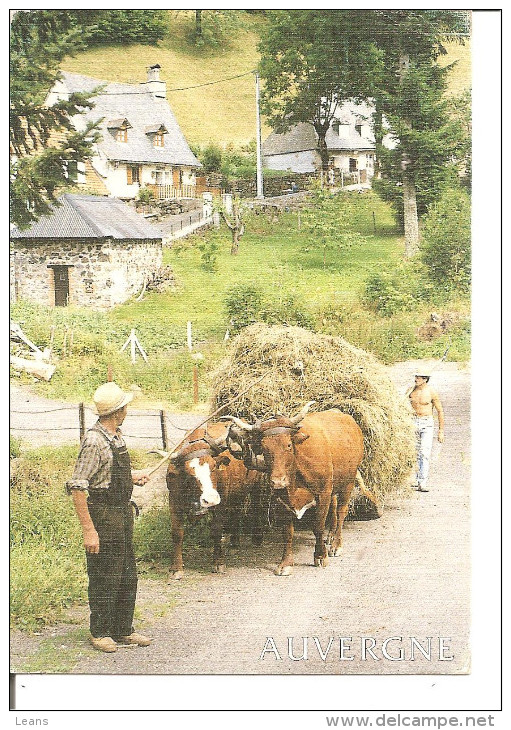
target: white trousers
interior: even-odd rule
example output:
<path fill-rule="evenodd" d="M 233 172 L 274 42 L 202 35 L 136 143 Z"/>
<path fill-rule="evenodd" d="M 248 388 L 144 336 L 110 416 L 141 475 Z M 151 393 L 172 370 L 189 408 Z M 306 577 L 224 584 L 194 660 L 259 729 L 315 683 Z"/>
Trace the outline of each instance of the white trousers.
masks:
<path fill-rule="evenodd" d="M 432 416 L 426 416 L 422 417 L 416 416 L 414 418 L 416 433 L 417 467 L 416 472 L 416 484 L 421 487 L 425 487 L 427 483 L 433 442 L 434 426 L 434 421 Z"/>

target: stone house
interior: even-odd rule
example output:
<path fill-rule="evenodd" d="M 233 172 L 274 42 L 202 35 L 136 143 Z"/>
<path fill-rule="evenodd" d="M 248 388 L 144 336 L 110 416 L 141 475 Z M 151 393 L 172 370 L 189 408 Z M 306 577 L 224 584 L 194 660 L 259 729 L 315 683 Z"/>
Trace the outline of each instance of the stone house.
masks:
<path fill-rule="evenodd" d="M 148 69 L 147 80 L 139 84 L 111 83 L 79 74 L 63 72 L 47 97 L 46 103 L 49 107 L 74 92 L 88 93 L 99 89 L 99 93 L 93 97 L 94 107 L 73 118 L 75 129 L 83 130 L 88 122 L 101 120 L 98 127 L 102 138 L 94 146 L 92 158 L 81 163 L 69 163 L 68 173 L 71 180 L 97 194 L 114 196 L 125 200 L 134 199 L 143 187 L 150 188 L 159 199 L 196 197 L 196 172 L 202 165 L 192 152 L 166 99 L 166 83 L 159 78 L 160 66 L 156 64 Z"/>
<path fill-rule="evenodd" d="M 369 183 L 374 174 L 375 143 L 371 123 L 373 110 L 370 104 L 364 103 L 345 102 L 337 111 L 334 119 L 326 135 L 326 142 L 330 158 L 330 168 L 336 172 L 337 179 L 341 175 L 351 182 Z M 284 134 L 271 133 L 263 145 L 264 165 L 270 169 L 283 170 L 300 173 L 313 173 L 321 170 L 321 160 L 317 147 L 317 135 L 311 123 L 299 123 Z M 389 140 L 384 141 L 389 145 Z"/>
<path fill-rule="evenodd" d="M 121 303 L 141 290 L 147 278 L 162 265 L 162 241 L 160 231 L 148 222 L 129 205 L 117 199 L 108 197 L 65 194 L 59 198 L 59 205 L 54 207 L 51 214 L 42 217 L 25 230 L 13 229 L 11 233 L 10 270 L 11 300 L 23 299 L 52 307 L 71 305 L 96 309 L 105 309 Z"/>

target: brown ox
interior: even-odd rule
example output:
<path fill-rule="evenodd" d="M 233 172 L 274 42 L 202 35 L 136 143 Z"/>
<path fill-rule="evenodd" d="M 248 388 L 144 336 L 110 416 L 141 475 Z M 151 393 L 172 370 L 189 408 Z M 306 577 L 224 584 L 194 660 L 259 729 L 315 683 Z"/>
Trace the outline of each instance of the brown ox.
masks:
<path fill-rule="evenodd" d="M 325 566 L 327 562 L 327 552 L 332 556 L 339 556 L 342 545 L 342 526 L 348 511 L 349 500 L 356 481 L 364 495 L 376 503 L 376 499 L 364 484 L 358 470 L 364 454 L 363 433 L 352 417 L 336 409 L 307 414 L 310 403 L 297 416 L 290 418 L 279 416 L 251 425 L 237 418 L 230 417 L 235 425 L 230 428 L 229 440 L 242 444 L 245 462 L 250 460 L 254 467 L 263 469 L 269 473 L 272 488 L 275 492 L 282 491 L 287 499 L 276 498 L 287 503 L 288 516 L 283 528 L 284 534 L 284 550 L 282 560 L 276 571 L 277 575 L 290 575 L 293 564 L 292 544 L 294 530 L 293 515 L 300 519 L 309 507 L 316 506 L 314 529 L 315 539 L 314 566 Z M 330 530 L 328 552 L 324 539 L 326 522 L 330 511 Z"/>
<path fill-rule="evenodd" d="M 251 501 L 253 525 L 252 539 L 255 544 L 262 544 L 262 527 L 259 521 L 261 492 L 261 476 L 259 472 L 250 471 L 227 451 L 225 440 L 227 433 L 227 426 L 221 423 L 214 423 L 205 428 L 197 428 L 171 458 L 166 475 L 172 531 L 173 553 L 171 572 L 174 580 L 182 579 L 183 573 L 182 549 L 185 516 L 198 517 L 212 509 L 211 533 L 213 541 L 213 572 L 225 572 L 225 566 L 222 548 L 222 535 L 228 516 L 233 515 L 231 545 L 239 544 L 239 527 L 240 509 L 248 493 L 252 494 Z"/>

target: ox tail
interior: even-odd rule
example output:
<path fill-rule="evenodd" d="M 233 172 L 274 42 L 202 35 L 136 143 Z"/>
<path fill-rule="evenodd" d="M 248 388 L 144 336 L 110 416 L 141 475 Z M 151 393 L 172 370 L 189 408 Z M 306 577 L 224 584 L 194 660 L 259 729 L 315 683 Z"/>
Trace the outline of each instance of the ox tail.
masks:
<path fill-rule="evenodd" d="M 383 513 L 383 509 L 380 501 L 373 491 L 365 485 L 364 481 L 361 474 L 359 470 L 357 470 L 355 481 L 359 488 L 361 494 L 369 500 L 374 506 L 378 517 L 381 517 Z"/>

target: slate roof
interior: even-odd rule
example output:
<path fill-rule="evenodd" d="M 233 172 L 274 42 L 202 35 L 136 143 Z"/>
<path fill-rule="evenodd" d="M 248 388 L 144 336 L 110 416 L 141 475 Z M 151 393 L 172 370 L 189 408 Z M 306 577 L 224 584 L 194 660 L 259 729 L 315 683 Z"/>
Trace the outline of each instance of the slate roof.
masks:
<path fill-rule="evenodd" d="M 157 228 L 148 222 L 130 206 L 118 199 L 109 197 L 65 194 L 59 198 L 60 205 L 54 207 L 52 213 L 37 220 L 30 228 L 23 230 L 15 228 L 11 231 L 11 239 L 88 239 L 109 238 L 121 240 L 161 239 L 161 233 Z"/>
<path fill-rule="evenodd" d="M 327 132 L 326 139 L 328 151 L 359 150 L 375 150 L 374 136 L 363 137 L 356 131 L 355 124 L 360 122 L 361 118 L 370 120 L 371 108 L 366 104 L 355 104 L 351 102 L 345 102 L 338 111 L 336 117 L 343 123 L 349 124 L 348 128 L 341 127 L 339 136 L 331 127 Z M 300 123 L 284 134 L 271 133 L 263 144 L 263 154 L 267 156 L 300 152 L 317 149 L 317 135 L 311 123 Z"/>
<path fill-rule="evenodd" d="M 108 83 L 98 79 L 68 72 L 61 72 L 62 80 L 58 91 L 79 92 L 89 92 L 98 87 L 103 87 L 100 93 L 93 98 L 94 108 L 79 115 L 76 120 L 78 126 L 83 127 L 83 121 L 96 120 L 103 117 L 100 127 L 102 138 L 97 147 L 108 159 L 133 163 L 162 163 L 200 167 L 201 164 L 192 152 L 174 116 L 166 99 L 156 97 L 141 84 Z M 126 119 L 130 124 L 127 142 L 118 142 L 107 126 Z M 152 138 L 145 131 L 150 124 L 153 128 L 163 126 L 168 130 L 164 147 L 154 147 Z"/>

